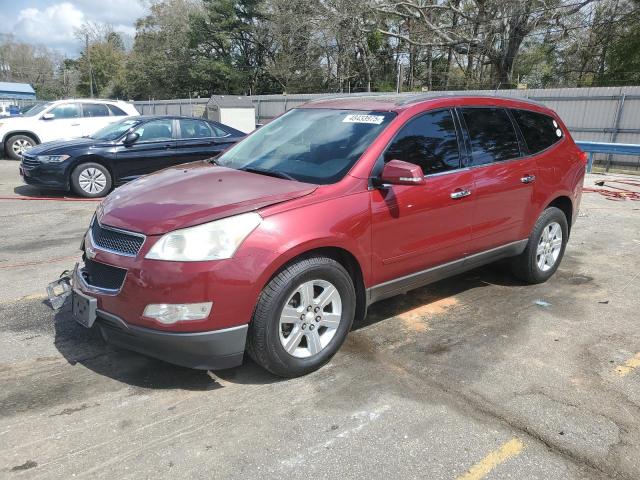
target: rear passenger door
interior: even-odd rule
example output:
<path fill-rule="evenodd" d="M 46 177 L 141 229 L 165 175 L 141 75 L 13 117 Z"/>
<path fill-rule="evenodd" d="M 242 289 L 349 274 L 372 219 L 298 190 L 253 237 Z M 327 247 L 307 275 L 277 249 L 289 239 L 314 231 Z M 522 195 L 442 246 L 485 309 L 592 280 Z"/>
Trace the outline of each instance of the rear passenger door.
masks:
<path fill-rule="evenodd" d="M 228 133 L 204 120 L 191 118 L 182 118 L 178 120 L 179 128 L 179 135 L 177 141 L 175 160 L 176 163 L 182 163 L 196 161 L 215 156 L 227 148 L 233 143 L 232 137 Z"/>
<path fill-rule="evenodd" d="M 93 134 L 95 132 L 110 123 L 117 120 L 117 118 L 110 117 L 110 112 L 106 104 L 96 103 L 82 103 L 83 116 L 82 123 L 82 133 L 84 136 Z"/>
<path fill-rule="evenodd" d="M 466 126 L 466 138 L 469 154 L 468 163 L 473 173 L 473 205 L 471 253 L 481 252 L 527 238 L 529 234 L 526 227 L 526 219 L 531 216 L 533 191 L 536 177 L 536 162 L 532 157 L 528 157 L 508 109 L 498 107 L 466 107 L 460 109 L 461 122 Z"/>

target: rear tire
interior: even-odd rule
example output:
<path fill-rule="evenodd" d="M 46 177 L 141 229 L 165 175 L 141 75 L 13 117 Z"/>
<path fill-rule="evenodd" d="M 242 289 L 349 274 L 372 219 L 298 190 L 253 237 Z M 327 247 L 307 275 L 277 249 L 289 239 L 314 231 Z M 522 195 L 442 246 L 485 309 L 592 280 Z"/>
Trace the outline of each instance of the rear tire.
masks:
<path fill-rule="evenodd" d="M 74 193 L 87 198 L 92 198 L 103 197 L 111 190 L 112 184 L 111 176 L 108 170 L 103 165 L 96 163 L 91 162 L 78 165 L 73 171 L 71 175 L 71 185 Z"/>
<path fill-rule="evenodd" d="M 531 284 L 543 283 L 549 279 L 558 268 L 563 257 L 568 237 L 568 221 L 563 211 L 555 207 L 547 207 L 540 216 L 535 224 L 525 249 L 522 254 L 511 259 L 511 270 L 514 275 L 524 281 Z"/>
<path fill-rule="evenodd" d="M 330 258 L 317 256 L 301 259 L 286 267 L 270 281 L 261 294 L 250 326 L 247 342 L 247 351 L 254 361 L 273 374 L 284 377 L 295 377 L 305 375 L 316 370 L 329 361 L 341 346 L 350 330 L 355 315 L 356 295 L 352 279 L 342 265 Z"/>
<path fill-rule="evenodd" d="M 5 146 L 5 151 L 8 157 L 14 160 L 21 160 L 21 156 L 23 152 L 27 149 L 33 147 L 38 143 L 34 139 L 28 136 L 24 135 L 13 135 L 7 139 Z"/>

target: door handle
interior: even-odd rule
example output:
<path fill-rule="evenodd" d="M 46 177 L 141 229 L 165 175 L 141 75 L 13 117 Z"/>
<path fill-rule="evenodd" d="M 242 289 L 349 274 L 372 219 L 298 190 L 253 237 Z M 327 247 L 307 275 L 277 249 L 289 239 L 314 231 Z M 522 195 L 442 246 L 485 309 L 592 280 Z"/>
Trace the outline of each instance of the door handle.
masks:
<path fill-rule="evenodd" d="M 73 123 L 75 124 L 71 124 L 71 126 L 78 126 L 81 124 L 79 123 Z"/>
<path fill-rule="evenodd" d="M 471 191 L 464 189 L 460 190 L 458 190 L 451 193 L 450 196 L 453 199 L 459 199 L 471 195 Z"/>
<path fill-rule="evenodd" d="M 166 149 L 172 148 L 174 146 L 171 144 L 165 144 L 164 147 Z"/>
<path fill-rule="evenodd" d="M 522 183 L 526 184 L 534 182 L 536 178 L 535 175 L 527 175 L 523 177 L 522 176 L 521 181 Z"/>

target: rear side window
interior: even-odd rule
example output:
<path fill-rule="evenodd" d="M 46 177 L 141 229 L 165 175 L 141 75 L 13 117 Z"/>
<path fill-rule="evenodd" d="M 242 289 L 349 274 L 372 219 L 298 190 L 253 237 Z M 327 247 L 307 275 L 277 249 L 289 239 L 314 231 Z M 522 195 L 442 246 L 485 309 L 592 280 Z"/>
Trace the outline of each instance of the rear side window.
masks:
<path fill-rule="evenodd" d="M 503 108 L 465 108 L 461 110 L 469 135 L 471 146 L 471 164 L 475 166 L 512 159 L 521 156 L 517 136 L 508 113 Z"/>
<path fill-rule="evenodd" d="M 556 121 L 551 117 L 547 115 L 535 112 L 523 110 L 512 110 L 513 115 L 522 133 L 530 154 L 535 154 L 549 147 L 561 139 L 563 134 Z"/>
<path fill-rule="evenodd" d="M 208 123 L 202 120 L 188 119 L 179 119 L 180 126 L 181 138 L 186 139 L 206 138 L 210 138 L 214 136 Z"/>
<path fill-rule="evenodd" d="M 108 107 L 111 112 L 112 115 L 117 116 L 125 116 L 128 114 L 127 113 L 123 111 L 123 110 L 116 106 L 111 104 L 108 104 Z"/>
<path fill-rule="evenodd" d="M 94 104 L 86 103 L 82 105 L 83 111 L 83 117 L 100 117 L 109 116 L 109 111 L 106 105 L 102 104 Z"/>
<path fill-rule="evenodd" d="M 460 160 L 457 136 L 453 118 L 449 110 L 430 112 L 413 119 L 401 128 L 392 143 L 384 153 L 384 162 L 386 163 L 393 159 L 405 161 L 420 166 L 425 175 L 437 173 L 459 168 Z"/>

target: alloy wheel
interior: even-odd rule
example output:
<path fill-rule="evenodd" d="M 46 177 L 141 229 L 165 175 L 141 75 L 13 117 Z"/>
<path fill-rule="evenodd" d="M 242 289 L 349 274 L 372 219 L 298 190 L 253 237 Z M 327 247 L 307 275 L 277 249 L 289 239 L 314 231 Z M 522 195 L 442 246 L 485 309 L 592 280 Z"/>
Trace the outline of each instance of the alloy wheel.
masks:
<path fill-rule="evenodd" d="M 556 263 L 560 254 L 562 246 L 562 229 L 559 223 L 555 222 L 552 222 L 543 229 L 536 251 L 536 260 L 538 268 L 543 272 L 550 270 Z"/>
<path fill-rule="evenodd" d="M 18 139 L 13 142 L 13 143 L 11 147 L 13 151 L 16 155 L 21 155 L 29 148 L 33 147 L 33 144 L 29 141 L 25 139 Z"/>
<path fill-rule="evenodd" d="M 90 194 L 96 194 L 102 192 L 106 186 L 107 180 L 103 172 L 96 168 L 91 167 L 83 170 L 79 175 L 78 182 L 82 190 Z"/>
<path fill-rule="evenodd" d="M 342 317 L 342 299 L 336 287 L 330 282 L 318 279 L 305 282 L 294 291 L 285 304 L 279 320 L 279 338 L 284 349 L 291 355 L 297 358 L 306 358 L 320 353 L 330 342 L 335 335 Z"/>

